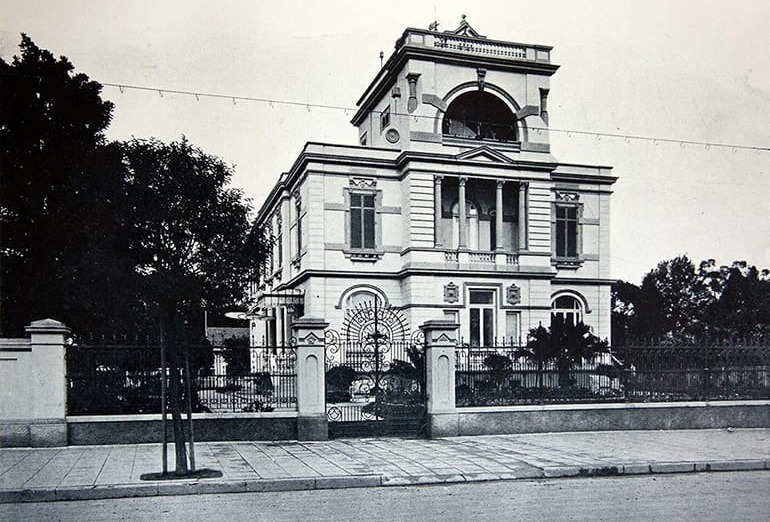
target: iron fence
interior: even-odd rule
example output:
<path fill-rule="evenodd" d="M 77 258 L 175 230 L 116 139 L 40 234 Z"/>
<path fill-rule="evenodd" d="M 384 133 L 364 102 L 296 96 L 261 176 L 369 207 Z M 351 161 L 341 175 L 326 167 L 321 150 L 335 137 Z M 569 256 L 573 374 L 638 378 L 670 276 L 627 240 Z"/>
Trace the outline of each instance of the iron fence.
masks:
<path fill-rule="evenodd" d="M 648 342 L 635 342 L 573 365 L 553 360 L 538 363 L 523 355 L 518 346 L 486 347 L 457 347 L 456 352 L 456 406 L 477 406 L 568 403 L 765 399 L 770 398 L 770 345 L 748 342 L 717 342 L 694 344 L 680 344 Z"/>
<path fill-rule="evenodd" d="M 161 393 L 162 369 L 159 344 L 72 344 L 66 351 L 67 410 L 70 415 L 89 415 L 160 413 L 162 404 Z M 191 354 L 191 377 L 190 386 L 193 411 L 214 413 L 272 411 L 283 409 L 296 410 L 296 355 L 293 347 L 249 347 L 250 367 L 242 371 L 219 373 L 213 371 L 210 357 L 202 356 L 211 353 L 211 345 L 194 345 L 188 347 Z M 181 400 L 187 387 L 183 384 Z"/>

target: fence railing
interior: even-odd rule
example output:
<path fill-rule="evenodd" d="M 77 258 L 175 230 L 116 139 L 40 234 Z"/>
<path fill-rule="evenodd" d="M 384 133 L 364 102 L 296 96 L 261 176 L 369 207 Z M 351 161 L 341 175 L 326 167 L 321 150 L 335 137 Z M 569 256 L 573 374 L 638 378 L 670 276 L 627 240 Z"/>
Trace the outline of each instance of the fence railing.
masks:
<path fill-rule="evenodd" d="M 723 344 L 709 344 L 684 346 L 646 345 L 637 344 L 623 347 L 573 365 L 555 360 L 538 363 L 524 356 L 517 346 L 495 347 L 459 347 L 456 351 L 456 406 L 479 406 L 566 403 L 680 401 L 703 400 L 770 399 L 770 346 Z"/>
<path fill-rule="evenodd" d="M 88 415 L 158 413 L 162 410 L 161 383 L 163 372 L 160 357 L 160 345 L 75 345 L 67 347 L 67 412 L 71 415 Z M 250 347 L 250 367 L 241 371 L 218 374 L 212 371 L 211 359 L 201 355 L 212 351 L 210 346 L 189 346 L 192 357 L 190 385 L 193 411 L 215 413 L 269 411 L 281 409 L 296 410 L 296 354 L 293 347 Z"/>

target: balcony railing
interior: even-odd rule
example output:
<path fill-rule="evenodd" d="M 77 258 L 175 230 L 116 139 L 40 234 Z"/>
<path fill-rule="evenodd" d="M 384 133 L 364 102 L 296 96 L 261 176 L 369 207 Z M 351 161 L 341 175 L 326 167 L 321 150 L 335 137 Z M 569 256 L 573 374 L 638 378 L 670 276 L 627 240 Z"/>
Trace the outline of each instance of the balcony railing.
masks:
<path fill-rule="evenodd" d="M 487 41 L 472 40 L 448 35 L 438 34 L 435 38 L 435 47 L 440 48 L 478 54 L 522 59 L 526 59 L 526 48 L 519 45 L 502 43 Z"/>
<path fill-rule="evenodd" d="M 469 255 L 469 262 L 472 264 L 495 264 L 495 254 L 492 252 L 470 252 Z"/>
<path fill-rule="evenodd" d="M 461 253 L 454 250 L 443 251 L 445 263 L 457 267 L 461 264 L 470 264 L 481 268 L 485 266 L 493 266 L 497 265 L 514 266 L 518 264 L 518 254 L 514 253 L 504 253 L 503 257 L 499 258 L 496 252 L 491 251 L 477 252 L 479 251 Z"/>

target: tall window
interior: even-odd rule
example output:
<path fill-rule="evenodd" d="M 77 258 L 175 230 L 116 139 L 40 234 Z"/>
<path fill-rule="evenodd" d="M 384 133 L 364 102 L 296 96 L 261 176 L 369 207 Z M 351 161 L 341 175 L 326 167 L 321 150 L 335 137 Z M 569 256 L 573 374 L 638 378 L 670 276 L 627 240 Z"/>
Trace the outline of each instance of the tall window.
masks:
<path fill-rule="evenodd" d="M 390 123 L 390 106 L 387 106 L 382 112 L 380 118 L 380 124 L 381 130 L 384 130 Z"/>
<path fill-rule="evenodd" d="M 552 304 L 552 316 L 560 318 L 566 322 L 575 325 L 582 322 L 582 307 L 579 300 L 572 296 L 567 295 L 565 296 L 561 296 L 555 299 Z"/>
<path fill-rule="evenodd" d="M 494 291 L 484 290 L 471 290 L 469 293 L 469 334 L 471 346 L 492 346 L 494 343 L 495 332 L 494 315 L 495 311 L 494 298 Z"/>
<path fill-rule="evenodd" d="M 275 237 L 275 247 L 277 256 L 277 265 L 279 268 L 283 266 L 283 248 L 282 237 L 283 239 L 282 230 L 282 225 L 280 220 L 278 220 L 277 233 Z"/>
<path fill-rule="evenodd" d="M 350 193 L 350 246 L 354 249 L 375 249 L 375 194 Z"/>
<path fill-rule="evenodd" d="M 295 196 L 296 222 L 296 255 L 297 257 L 301 256 L 302 252 L 303 241 L 302 220 L 302 209 L 301 200 L 299 196 Z"/>
<path fill-rule="evenodd" d="M 555 222 L 555 254 L 557 258 L 574 258 L 578 257 L 578 206 L 556 205 L 555 210 L 556 215 Z"/>

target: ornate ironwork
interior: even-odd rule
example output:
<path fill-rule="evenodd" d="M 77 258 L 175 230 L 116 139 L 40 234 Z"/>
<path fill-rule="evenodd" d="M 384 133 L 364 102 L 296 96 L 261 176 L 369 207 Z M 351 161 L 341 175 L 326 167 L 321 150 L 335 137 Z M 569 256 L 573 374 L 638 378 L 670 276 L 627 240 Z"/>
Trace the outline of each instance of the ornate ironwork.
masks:
<path fill-rule="evenodd" d="M 327 380 L 327 420 L 332 423 L 372 421 L 413 421 L 420 424 L 424 415 L 423 384 L 423 365 L 420 359 L 423 355 L 424 334 L 420 331 L 410 334 L 405 317 L 401 311 L 391 306 L 383 306 L 378 298 L 370 302 L 360 303 L 346 312 L 340 334 L 333 330 L 327 330 L 325 335 Z"/>

